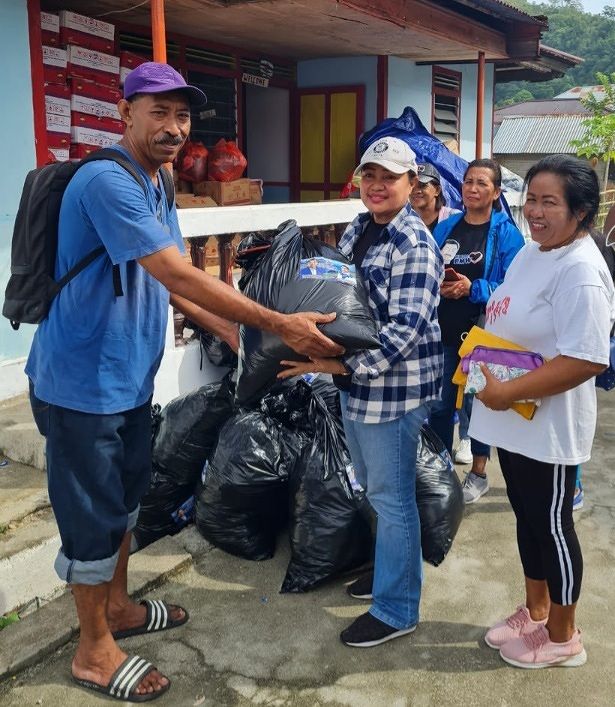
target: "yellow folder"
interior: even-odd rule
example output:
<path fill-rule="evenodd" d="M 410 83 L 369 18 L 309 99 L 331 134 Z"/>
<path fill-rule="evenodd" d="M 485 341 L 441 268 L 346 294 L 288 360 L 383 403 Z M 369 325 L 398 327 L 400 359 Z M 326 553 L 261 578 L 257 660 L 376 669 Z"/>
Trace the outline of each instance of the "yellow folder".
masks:
<path fill-rule="evenodd" d="M 514 350 L 527 351 L 528 349 L 515 343 L 497 336 L 477 326 L 473 326 L 466 336 L 461 345 L 458 352 L 461 358 L 471 353 L 477 345 L 489 347 Z M 460 362 L 452 378 L 452 382 L 458 386 L 456 406 L 459 410 L 462 406 L 464 392 L 467 376 L 462 370 Z M 510 407 L 526 419 L 531 420 L 536 412 L 537 406 L 535 402 L 514 402 Z"/>

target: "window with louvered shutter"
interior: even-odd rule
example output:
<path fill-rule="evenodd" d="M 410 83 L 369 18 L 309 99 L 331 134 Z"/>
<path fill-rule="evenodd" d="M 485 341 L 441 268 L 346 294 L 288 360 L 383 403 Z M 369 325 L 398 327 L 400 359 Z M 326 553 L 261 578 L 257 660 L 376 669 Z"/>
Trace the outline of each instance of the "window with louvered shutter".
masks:
<path fill-rule="evenodd" d="M 432 76 L 432 134 L 445 143 L 455 140 L 459 141 L 460 124 L 461 73 L 434 65 Z"/>

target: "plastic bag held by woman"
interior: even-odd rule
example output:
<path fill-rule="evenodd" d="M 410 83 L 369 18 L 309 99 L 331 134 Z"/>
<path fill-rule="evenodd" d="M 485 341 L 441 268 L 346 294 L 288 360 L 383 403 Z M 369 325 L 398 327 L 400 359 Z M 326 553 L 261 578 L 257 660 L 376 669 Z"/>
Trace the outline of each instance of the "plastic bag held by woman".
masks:
<path fill-rule="evenodd" d="M 220 139 L 210 151 L 208 165 L 208 176 L 209 180 L 225 182 L 231 182 L 240 179 L 247 166 L 247 161 L 245 157 L 238 147 L 234 142 Z"/>
<path fill-rule="evenodd" d="M 177 159 L 178 171 L 178 175 L 180 179 L 191 182 L 199 182 L 207 179 L 207 169 L 208 151 L 201 141 L 188 141 Z"/>
<path fill-rule="evenodd" d="M 370 312 L 367 291 L 359 272 L 350 269 L 351 264 L 339 251 L 323 242 L 304 237 L 294 221 L 289 221 L 279 226 L 279 232 L 264 255 L 256 260 L 254 270 L 242 276 L 243 293 L 260 304 L 283 313 L 310 311 L 325 313 L 336 312 L 336 319 L 322 326 L 323 333 L 350 352 L 357 350 L 377 348 L 380 344 L 377 326 Z M 291 351 L 277 335 L 241 325 L 240 330 L 239 373 L 236 396 L 239 403 L 246 403 L 263 395 L 276 380 L 276 374 L 282 370 L 280 360 L 297 358 L 297 354 Z"/>

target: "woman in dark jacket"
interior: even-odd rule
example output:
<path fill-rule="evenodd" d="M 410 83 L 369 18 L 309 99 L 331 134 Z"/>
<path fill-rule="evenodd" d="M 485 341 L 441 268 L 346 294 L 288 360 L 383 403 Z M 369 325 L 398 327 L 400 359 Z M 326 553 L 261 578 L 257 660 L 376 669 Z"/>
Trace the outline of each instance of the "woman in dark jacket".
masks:
<path fill-rule="evenodd" d="M 457 391 L 452 382 L 452 376 L 459 362 L 458 350 L 464 333 L 480 320 L 489 296 L 503 280 L 507 269 L 516 254 L 524 244 L 523 237 L 509 216 L 496 207 L 501 191 L 501 173 L 499 165 L 491 159 L 480 159 L 470 163 L 465 173 L 462 188 L 464 211 L 441 222 L 435 227 L 434 237 L 441 249 L 448 272 L 441 287 L 441 299 L 438 311 L 444 351 L 444 371 L 441 401 L 434 408 L 429 422 L 452 455 L 455 404 Z M 464 481 L 464 498 L 466 503 L 476 502 L 489 488 L 485 469 L 490 447 L 471 439 L 473 460 L 471 469 Z"/>

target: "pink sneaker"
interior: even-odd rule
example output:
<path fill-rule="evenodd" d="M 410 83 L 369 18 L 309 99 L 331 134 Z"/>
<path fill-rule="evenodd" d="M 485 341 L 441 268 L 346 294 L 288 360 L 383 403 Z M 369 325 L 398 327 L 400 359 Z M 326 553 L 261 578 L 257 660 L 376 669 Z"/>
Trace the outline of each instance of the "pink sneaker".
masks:
<path fill-rule="evenodd" d="M 490 647 L 498 650 L 506 643 L 513 639 L 525 634 L 530 633 L 540 626 L 546 624 L 546 619 L 541 621 L 533 621 L 530 616 L 529 610 L 524 606 L 519 606 L 515 613 L 490 628 L 485 635 L 484 639 L 486 644 Z"/>
<path fill-rule="evenodd" d="M 556 643 L 551 641 L 546 626 L 540 626 L 532 632 L 518 637 L 503 645 L 500 650 L 500 656 L 508 663 L 520 668 L 569 667 L 576 667 L 585 664 L 587 660 L 587 655 L 582 643 L 580 631 L 576 629 L 571 639 L 563 643 Z"/>

